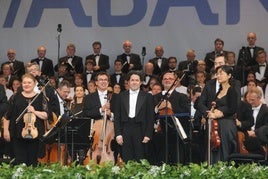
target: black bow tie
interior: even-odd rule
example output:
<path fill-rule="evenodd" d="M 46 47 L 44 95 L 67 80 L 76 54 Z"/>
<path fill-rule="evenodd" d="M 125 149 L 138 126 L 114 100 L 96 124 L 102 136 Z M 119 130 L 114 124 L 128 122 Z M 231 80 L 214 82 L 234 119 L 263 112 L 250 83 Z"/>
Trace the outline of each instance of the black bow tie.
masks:
<path fill-rule="evenodd" d="M 256 47 L 249 47 L 249 49 L 254 49 Z"/>
<path fill-rule="evenodd" d="M 266 65 L 263 64 L 259 65 L 259 67 L 266 67 L 264 66 Z"/>
<path fill-rule="evenodd" d="M 99 54 L 95 54 L 95 56 L 101 56 Z"/>
<path fill-rule="evenodd" d="M 85 72 L 88 74 L 93 74 L 93 72 L 89 71 L 90 72 Z"/>
<path fill-rule="evenodd" d="M 127 54 L 125 55 L 130 57 L 132 55 L 129 54 Z"/>
<path fill-rule="evenodd" d="M 43 58 L 39 58 L 39 61 L 43 61 L 45 59 Z"/>

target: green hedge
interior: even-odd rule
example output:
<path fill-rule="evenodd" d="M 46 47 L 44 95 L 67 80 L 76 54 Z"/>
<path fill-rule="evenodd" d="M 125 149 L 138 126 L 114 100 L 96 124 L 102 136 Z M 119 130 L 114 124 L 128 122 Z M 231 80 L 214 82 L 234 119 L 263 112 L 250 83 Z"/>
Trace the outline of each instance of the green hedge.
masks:
<path fill-rule="evenodd" d="M 207 167 L 207 164 L 196 165 L 198 164 L 192 164 L 185 166 L 180 165 L 172 166 L 164 164 L 161 166 L 152 166 L 146 161 L 142 159 L 141 163 L 134 162 L 130 162 L 122 167 L 114 166 L 110 163 L 108 163 L 103 166 L 96 165 L 92 164 L 85 166 L 81 166 L 72 164 L 72 166 L 61 166 L 58 164 L 52 164 L 48 166 L 44 165 L 41 165 L 37 167 L 28 167 L 24 165 L 14 166 L 7 164 L 1 164 L 0 169 L 0 178 L 10 178 L 14 179 L 19 178 L 34 178 L 32 179 L 47 178 L 51 179 L 56 178 L 75 178 L 79 179 L 90 178 L 101 178 L 105 179 L 110 178 L 144 178 L 148 179 L 157 178 L 192 178 L 196 179 L 203 178 L 218 178 L 229 179 L 238 178 L 268 178 L 268 166 L 260 166 L 256 164 L 240 165 L 239 167 L 235 167 L 234 163 L 228 165 L 225 163 L 219 163 L 215 165 Z"/>

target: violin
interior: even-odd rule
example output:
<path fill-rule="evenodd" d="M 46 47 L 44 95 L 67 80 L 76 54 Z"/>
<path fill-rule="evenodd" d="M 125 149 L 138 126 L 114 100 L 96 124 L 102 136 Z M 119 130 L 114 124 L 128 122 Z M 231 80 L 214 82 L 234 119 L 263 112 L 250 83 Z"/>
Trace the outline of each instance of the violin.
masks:
<path fill-rule="evenodd" d="M 169 116 L 174 114 L 173 109 L 172 109 L 168 107 L 163 107 L 165 108 L 159 109 L 159 114 L 160 116 L 169 115 Z M 161 120 L 157 119 L 154 126 L 155 132 L 160 132 L 162 131 L 160 123 L 160 121 Z M 159 104 L 156 106 L 160 106 L 163 101 L 162 99 Z"/>
<path fill-rule="evenodd" d="M 219 128 L 218 121 L 215 119 L 210 119 L 211 121 L 211 137 L 212 149 L 214 149 L 214 150 L 219 148 L 221 144 L 221 141 L 219 135 L 219 131 L 218 133 Z M 216 106 L 216 103 L 214 102 L 212 102 L 212 107 L 211 111 L 213 112 Z"/>
<path fill-rule="evenodd" d="M 25 126 L 24 127 L 22 130 L 22 137 L 25 139 L 33 139 L 37 138 L 38 134 L 38 131 L 36 127 L 35 128 L 36 115 L 31 112 L 27 112 L 23 117 Z"/>

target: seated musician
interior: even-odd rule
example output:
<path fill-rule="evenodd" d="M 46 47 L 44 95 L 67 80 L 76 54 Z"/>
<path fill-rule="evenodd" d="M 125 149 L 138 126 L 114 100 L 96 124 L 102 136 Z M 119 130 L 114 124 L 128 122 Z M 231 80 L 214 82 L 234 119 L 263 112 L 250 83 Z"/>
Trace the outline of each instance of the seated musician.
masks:
<path fill-rule="evenodd" d="M 268 110 L 267 105 L 262 103 L 262 95 L 261 91 L 257 88 L 253 88 L 247 92 L 246 98 L 247 102 L 251 105 L 253 112 L 254 123 L 252 127 L 251 125 L 251 128 L 247 130 L 248 137 L 245 142 L 246 149 L 251 153 L 257 153 L 264 154 L 264 151 L 260 149 L 258 145 L 255 144 L 257 144 L 261 141 L 258 140 L 258 135 L 256 135 L 261 127 L 264 126 L 268 125 Z"/>
<path fill-rule="evenodd" d="M 189 100 L 187 96 L 187 95 L 180 93 L 173 89 L 177 86 L 172 87 L 172 85 L 176 79 L 176 75 L 173 73 L 169 72 L 165 72 L 162 77 L 162 84 L 164 89 L 162 92 L 155 95 L 154 96 L 155 111 L 160 113 L 161 114 L 162 112 L 162 116 L 160 120 L 161 128 L 165 130 L 165 119 L 166 111 L 165 113 L 166 106 L 171 110 L 174 115 L 182 113 L 189 113 Z M 167 162 L 173 164 L 175 164 L 179 162 L 181 163 L 185 163 L 186 161 L 185 149 L 184 145 L 182 141 L 179 137 L 178 133 L 172 121 L 171 122 L 170 114 L 168 114 L 168 119 L 167 123 L 168 127 L 168 131 L 163 130 L 163 135 L 168 135 L 168 141 L 166 141 L 168 145 L 168 146 L 163 145 L 161 149 L 163 152 L 159 155 L 162 155 L 160 160 L 162 160 L 159 162 Z M 171 88 L 171 89 L 167 98 L 163 100 L 163 94 L 164 94 Z M 182 123 L 183 127 L 186 127 L 183 125 L 186 121 L 186 126 L 190 126 L 188 124 L 188 120 L 180 120 Z M 165 158 L 166 153 L 168 155 L 168 159 Z M 167 146 L 168 151 L 169 152 L 165 151 L 165 150 Z M 162 101 L 161 103 L 159 102 Z"/>

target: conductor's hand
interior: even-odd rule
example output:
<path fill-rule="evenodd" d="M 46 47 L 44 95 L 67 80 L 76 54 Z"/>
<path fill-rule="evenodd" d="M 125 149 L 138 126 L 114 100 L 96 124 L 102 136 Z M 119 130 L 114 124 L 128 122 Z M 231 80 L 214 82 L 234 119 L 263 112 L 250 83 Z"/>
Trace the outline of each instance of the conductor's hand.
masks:
<path fill-rule="evenodd" d="M 119 145 L 123 145 L 123 139 L 122 135 L 120 135 L 116 137 L 116 140 Z"/>
<path fill-rule="evenodd" d="M 146 135 L 143 139 L 142 143 L 148 143 L 150 140 L 149 136 L 148 138 Z"/>

